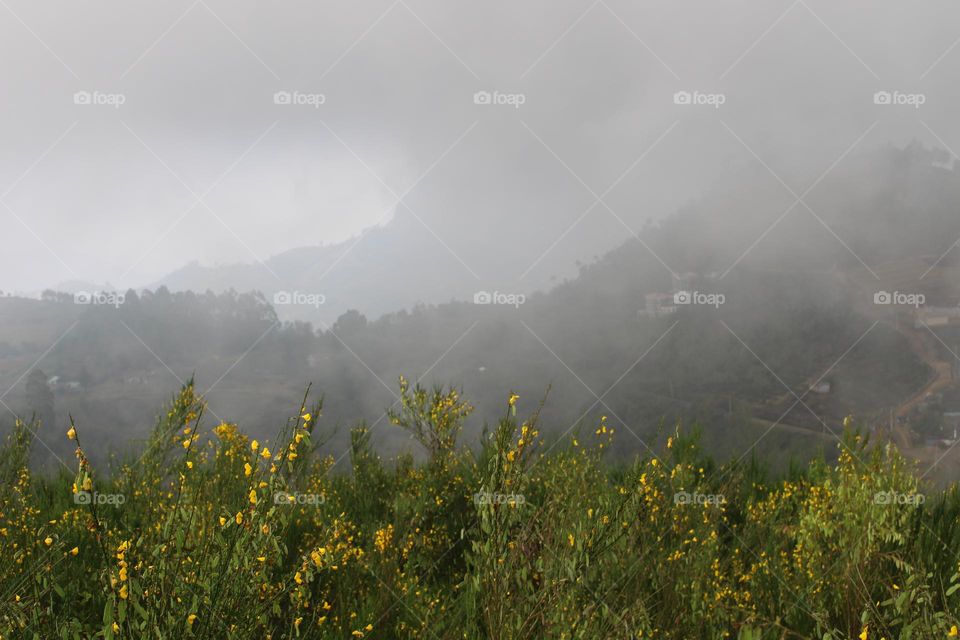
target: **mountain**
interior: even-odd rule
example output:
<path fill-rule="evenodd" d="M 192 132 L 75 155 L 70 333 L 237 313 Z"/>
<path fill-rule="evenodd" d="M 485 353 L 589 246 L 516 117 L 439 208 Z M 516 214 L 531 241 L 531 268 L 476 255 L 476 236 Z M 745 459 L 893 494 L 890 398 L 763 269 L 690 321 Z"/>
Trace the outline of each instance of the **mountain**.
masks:
<path fill-rule="evenodd" d="M 410 308 L 419 303 L 434 304 L 452 300 L 471 300 L 477 291 L 492 288 L 483 283 L 415 217 L 399 213 L 386 224 L 368 229 L 353 238 L 337 244 L 299 247 L 269 258 L 262 263 L 247 263 L 210 267 L 193 262 L 151 284 L 148 288 L 166 287 L 172 291 L 260 291 L 274 304 L 280 320 L 302 320 L 329 326 L 345 311 L 354 309 L 372 318 L 399 309 Z M 538 284 L 531 281 L 530 289 Z"/>
<path fill-rule="evenodd" d="M 478 410 L 465 435 L 476 438 L 485 422 L 495 423 L 511 390 L 532 403 L 552 389 L 544 411 L 545 432 L 556 438 L 579 425 L 590 430 L 605 415 L 622 436 L 616 452 L 625 456 L 642 449 L 677 422 L 711 424 L 703 439 L 712 451 L 730 456 L 753 450 L 781 462 L 835 445 L 832 435 L 850 413 L 901 442 L 913 456 L 933 462 L 941 455 L 925 443 L 945 440 L 945 418 L 954 413 L 960 397 L 952 372 L 960 336 L 949 310 L 926 309 L 945 321 L 929 330 L 916 323 L 922 316 L 911 306 L 877 303 L 876 293 L 925 296 L 931 307 L 955 306 L 960 297 L 960 268 L 949 249 L 960 234 L 960 178 L 937 154 L 911 146 L 852 158 L 806 198 L 811 209 L 776 207 L 776 186 L 731 187 L 694 203 L 613 249 L 558 286 L 519 298 L 475 299 L 455 261 L 415 220 L 401 219 L 368 231 L 350 243 L 286 252 L 267 263 L 294 293 L 327 295 L 323 305 L 272 305 L 271 273 L 263 266 L 189 267 L 169 279 L 167 288 L 231 289 L 223 294 L 168 291 L 132 293 L 120 305 L 76 305 L 69 294 L 50 294 L 39 300 L 0 299 L 0 383 L 13 390 L 5 402 L 19 412 L 31 409 L 20 378 L 38 362 L 47 376 L 81 384 L 54 389 L 55 410 L 99 426 L 105 440 L 116 429 L 135 431 L 170 389 L 195 374 L 215 419 L 252 421 L 258 437 L 271 433 L 270 416 L 298 402 L 308 381 L 331 400 L 323 409 L 328 424 L 343 426 L 366 420 L 384 450 L 402 449 L 408 443 L 384 421 L 399 376 L 461 387 Z M 277 322 L 284 311 L 300 313 L 312 310 L 323 325 Z M 347 446 L 343 429 L 329 444 L 335 456 Z M 937 467 L 948 475 L 960 470 L 960 455 Z M 238 289 L 263 289 L 270 295 L 234 292 Z M 414 304 L 411 300 L 451 300 L 435 304 Z"/>

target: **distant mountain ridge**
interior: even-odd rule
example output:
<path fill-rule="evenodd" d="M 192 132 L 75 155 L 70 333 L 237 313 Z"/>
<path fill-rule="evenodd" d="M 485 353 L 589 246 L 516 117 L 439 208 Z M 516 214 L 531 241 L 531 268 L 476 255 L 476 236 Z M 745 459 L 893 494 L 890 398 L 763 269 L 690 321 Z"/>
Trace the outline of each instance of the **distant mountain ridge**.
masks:
<path fill-rule="evenodd" d="M 260 263 L 254 262 L 210 267 L 193 262 L 148 285 L 152 289 L 165 286 L 172 291 L 261 291 L 269 301 L 274 301 L 279 319 L 309 321 L 330 325 L 348 309 L 356 309 L 367 316 L 374 317 L 423 302 L 428 304 L 470 298 L 481 286 L 464 267 L 412 218 L 399 216 L 382 226 L 370 228 L 343 242 L 327 245 L 298 247 L 269 258 Z"/>

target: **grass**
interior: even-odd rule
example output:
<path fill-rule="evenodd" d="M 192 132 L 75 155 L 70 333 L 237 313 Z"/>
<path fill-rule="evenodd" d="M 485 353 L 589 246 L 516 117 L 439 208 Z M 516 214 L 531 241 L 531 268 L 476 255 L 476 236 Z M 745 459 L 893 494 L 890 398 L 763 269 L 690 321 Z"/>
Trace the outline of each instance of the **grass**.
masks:
<path fill-rule="evenodd" d="M 604 461 L 619 434 L 605 421 L 548 445 L 539 433 L 538 415 L 511 393 L 502 418 L 485 432 L 482 448 L 474 452 L 457 446 L 457 436 L 471 408 L 457 390 L 413 388 L 401 378 L 401 406 L 389 419 L 421 443 L 427 456 L 419 463 L 406 456 L 384 462 L 371 448 L 368 429 L 352 430 L 348 473 L 319 452 L 325 439 L 320 407 L 303 405 L 271 442 L 250 440 L 233 423 L 204 427 L 204 401 L 186 384 L 161 416 L 139 458 L 115 462 L 110 474 L 91 466 L 81 424 L 69 427 L 78 462 L 77 474 L 32 475 L 28 463 L 37 424 L 18 423 L 0 454 L 0 630 L 1 638 L 413 638 L 567 639 L 702 638 L 940 638 L 956 636 L 960 499 L 955 489 L 925 495 L 914 470 L 892 446 L 871 446 L 852 429 L 843 436 L 836 465 L 819 460 L 774 479 L 755 462 L 719 466 L 701 452 L 696 435 L 674 431 L 662 450 L 624 466 Z"/>

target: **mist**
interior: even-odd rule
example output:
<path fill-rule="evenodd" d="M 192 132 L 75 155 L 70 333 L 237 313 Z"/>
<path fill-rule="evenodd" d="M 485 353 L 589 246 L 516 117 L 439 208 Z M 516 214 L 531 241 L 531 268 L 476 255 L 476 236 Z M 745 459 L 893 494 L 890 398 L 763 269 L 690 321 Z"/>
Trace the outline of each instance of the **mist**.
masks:
<path fill-rule="evenodd" d="M 511 389 L 539 398 L 551 389 L 545 409 L 557 437 L 606 413 L 631 437 L 617 449 L 623 456 L 646 449 L 670 424 L 714 422 L 713 443 L 735 458 L 768 436 L 749 429 L 764 424 L 785 441 L 767 454 L 778 460 L 813 449 L 804 437 L 825 443 L 853 411 L 894 431 L 925 397 L 907 446 L 948 439 L 953 387 L 930 377 L 955 362 L 953 324 L 926 332 L 917 305 L 877 306 L 875 293 L 922 295 L 927 308 L 952 308 L 960 302 L 952 253 L 957 237 L 956 119 L 956 6 L 935 2 L 925 12 L 901 3 L 626 3 L 617 1 L 466 5 L 399 1 L 378 3 L 238 2 L 5 4 L 2 29 L 4 102 L 0 104 L 2 208 L 3 378 L 8 417 L 39 411 L 60 425 L 66 412 L 96 425 L 103 437 L 116 427 L 136 439 L 167 396 L 194 375 L 218 420 L 247 421 L 262 434 L 308 385 L 326 396 L 335 449 L 355 421 L 383 422 L 400 374 L 463 387 L 480 408 L 469 433 L 477 438 Z M 376 435 L 388 451 L 407 446 L 388 432 Z M 826 397 L 809 396 L 811 387 L 831 382 Z M 669 302 L 677 293 L 693 295 L 693 304 Z"/>

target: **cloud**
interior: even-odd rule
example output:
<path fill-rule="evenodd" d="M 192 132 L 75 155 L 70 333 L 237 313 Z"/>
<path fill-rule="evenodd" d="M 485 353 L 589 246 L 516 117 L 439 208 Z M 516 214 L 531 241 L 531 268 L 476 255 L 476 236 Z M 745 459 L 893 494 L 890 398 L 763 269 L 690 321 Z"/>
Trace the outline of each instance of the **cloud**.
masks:
<path fill-rule="evenodd" d="M 959 63 L 956 5 L 942 3 L 923 10 L 905 3 L 658 2 L 641 6 L 620 0 L 513 3 L 238 1 L 31 3 L 11 0 L 0 30 L 2 102 L 0 106 L 0 193 L 4 251 L 0 253 L 0 287 L 32 289 L 73 278 L 127 285 L 144 284 L 194 258 L 206 263 L 251 262 L 302 245 L 335 242 L 390 218 L 399 195 L 441 250 L 452 252 L 485 280 L 538 286 L 629 237 L 644 225 L 715 189 L 731 188 L 747 171 L 801 193 L 877 122 L 858 147 L 915 139 L 957 148 L 960 136 L 951 107 L 960 95 L 950 81 Z M 872 95 L 879 90 L 925 93 L 922 109 L 876 106 Z M 676 104 L 675 93 L 723 96 L 723 103 Z M 274 101 L 277 91 L 291 94 L 290 103 Z M 491 102 L 475 101 L 478 91 L 491 94 Z"/>

